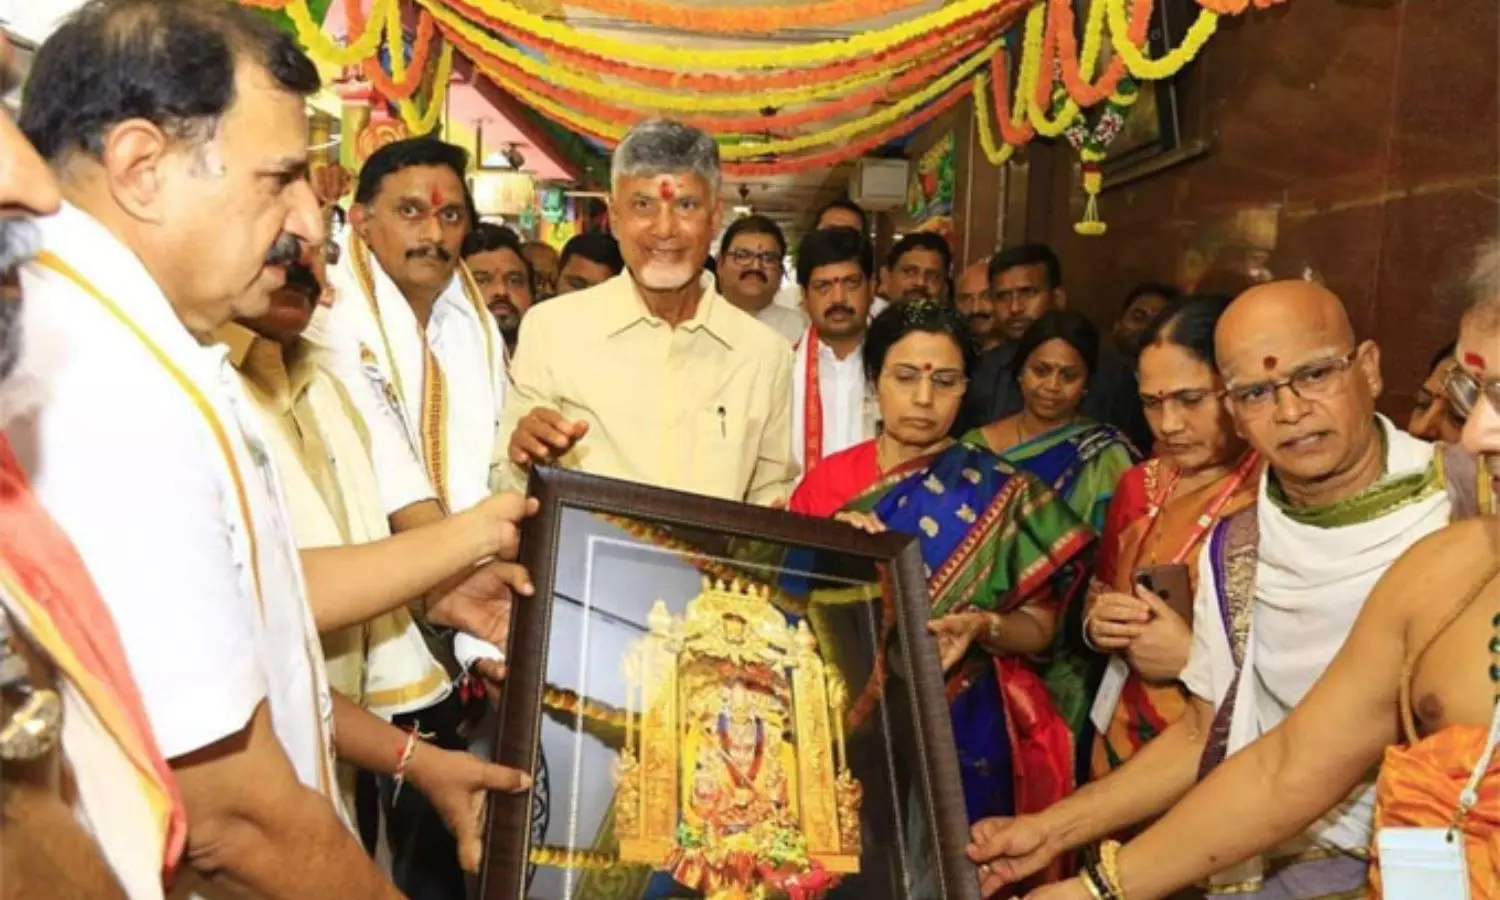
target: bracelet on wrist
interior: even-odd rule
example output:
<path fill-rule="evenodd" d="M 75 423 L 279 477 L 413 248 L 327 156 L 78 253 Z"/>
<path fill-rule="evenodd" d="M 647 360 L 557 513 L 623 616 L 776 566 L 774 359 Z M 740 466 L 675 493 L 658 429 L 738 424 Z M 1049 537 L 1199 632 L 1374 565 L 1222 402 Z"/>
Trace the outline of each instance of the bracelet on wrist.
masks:
<path fill-rule="evenodd" d="M 394 787 L 392 798 L 393 804 L 399 796 L 407 775 L 409 767 L 421 742 L 421 734 L 414 726 L 408 733 L 399 754 L 396 770 L 393 775 Z"/>

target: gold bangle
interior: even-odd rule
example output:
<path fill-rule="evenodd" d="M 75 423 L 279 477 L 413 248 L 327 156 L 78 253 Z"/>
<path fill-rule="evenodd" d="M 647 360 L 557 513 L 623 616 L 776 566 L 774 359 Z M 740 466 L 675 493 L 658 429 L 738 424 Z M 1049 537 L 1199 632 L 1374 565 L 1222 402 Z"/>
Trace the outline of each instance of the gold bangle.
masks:
<path fill-rule="evenodd" d="M 1120 842 L 1115 840 L 1108 840 L 1101 843 L 1099 847 L 1099 861 L 1098 872 L 1106 882 L 1104 886 L 1107 890 L 1117 900 L 1127 900 L 1118 863 L 1118 855 L 1122 846 Z"/>

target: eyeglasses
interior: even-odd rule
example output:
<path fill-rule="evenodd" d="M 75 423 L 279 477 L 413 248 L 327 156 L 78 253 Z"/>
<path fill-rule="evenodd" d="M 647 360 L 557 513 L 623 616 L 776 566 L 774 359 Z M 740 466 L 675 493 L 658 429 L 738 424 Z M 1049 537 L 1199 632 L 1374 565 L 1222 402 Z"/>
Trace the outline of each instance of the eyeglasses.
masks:
<path fill-rule="evenodd" d="M 777 252 L 768 251 L 759 253 L 743 248 L 739 248 L 730 251 L 725 255 L 738 266 L 745 267 L 758 263 L 761 267 L 770 268 L 780 266 L 783 256 Z"/>
<path fill-rule="evenodd" d="M 1472 415 L 1481 395 L 1490 405 L 1492 409 L 1500 411 L 1500 379 L 1488 379 L 1482 382 L 1460 367 L 1454 365 L 1444 377 L 1444 393 L 1455 416 L 1466 421 Z"/>
<path fill-rule="evenodd" d="M 1329 396 L 1339 385 L 1338 375 L 1349 369 L 1358 353 L 1357 348 L 1341 356 L 1309 363 L 1298 368 L 1286 379 L 1264 381 L 1227 389 L 1225 394 L 1242 412 L 1255 413 L 1262 412 L 1274 406 L 1280 389 L 1289 388 L 1295 396 L 1303 400 L 1320 400 Z"/>
<path fill-rule="evenodd" d="M 1139 397 L 1144 412 L 1149 415 L 1161 412 L 1169 405 L 1174 405 L 1184 411 L 1196 410 L 1205 401 L 1217 398 L 1221 394 L 1213 389 L 1199 388 L 1153 394 L 1141 393 Z"/>
<path fill-rule="evenodd" d="M 934 393 L 945 395 L 961 394 L 965 389 L 968 380 L 962 372 L 952 369 L 938 369 L 925 374 L 923 370 L 907 365 L 897 365 L 882 371 L 882 376 L 888 377 L 900 388 L 914 392 L 918 389 L 925 378 L 931 382 Z"/>

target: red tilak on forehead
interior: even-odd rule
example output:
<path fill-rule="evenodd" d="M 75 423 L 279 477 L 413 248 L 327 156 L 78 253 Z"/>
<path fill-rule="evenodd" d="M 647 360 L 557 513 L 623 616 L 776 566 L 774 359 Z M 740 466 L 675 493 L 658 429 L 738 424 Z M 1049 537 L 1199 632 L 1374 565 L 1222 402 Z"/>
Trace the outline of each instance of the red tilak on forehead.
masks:
<path fill-rule="evenodd" d="M 664 177 L 659 182 L 658 187 L 661 198 L 666 201 L 671 201 L 676 195 L 675 186 L 671 180 Z"/>
<path fill-rule="evenodd" d="M 430 203 L 434 209 L 439 209 L 444 206 L 445 200 L 441 192 L 435 187 L 431 189 Z"/>
<path fill-rule="evenodd" d="M 932 372 L 933 366 L 929 361 L 928 363 L 924 363 L 922 368 L 924 372 Z"/>
<path fill-rule="evenodd" d="M 1463 362 L 1467 365 L 1483 371 L 1486 367 L 1486 362 L 1483 357 L 1476 353 L 1470 352 L 1465 352 L 1463 356 Z"/>
<path fill-rule="evenodd" d="M 1279 360 L 1274 356 L 1267 355 L 1263 360 L 1263 365 L 1266 370 L 1271 370 L 1275 368 Z"/>

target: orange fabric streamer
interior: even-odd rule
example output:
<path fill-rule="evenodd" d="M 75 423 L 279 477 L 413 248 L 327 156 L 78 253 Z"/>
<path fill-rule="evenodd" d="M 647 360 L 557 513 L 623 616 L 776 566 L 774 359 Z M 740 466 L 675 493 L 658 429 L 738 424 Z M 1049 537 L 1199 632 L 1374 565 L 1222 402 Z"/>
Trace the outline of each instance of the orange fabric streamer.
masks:
<path fill-rule="evenodd" d="M 1412 745 L 1388 748 L 1377 782 L 1376 827 L 1445 827 L 1450 824 L 1459 802 L 1459 796 L 1485 744 L 1487 729 L 1468 726 L 1450 726 Z M 1479 787 L 1479 799 L 1462 824 L 1472 900 L 1500 900 L 1500 755 L 1491 764 Z M 1371 868 L 1371 900 L 1381 897 L 1378 853 Z"/>

